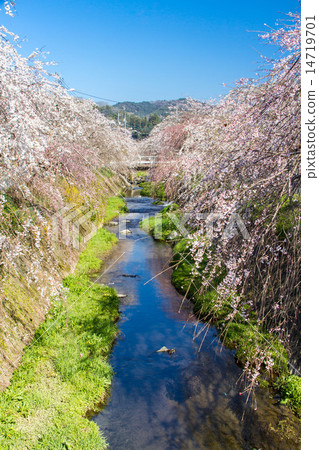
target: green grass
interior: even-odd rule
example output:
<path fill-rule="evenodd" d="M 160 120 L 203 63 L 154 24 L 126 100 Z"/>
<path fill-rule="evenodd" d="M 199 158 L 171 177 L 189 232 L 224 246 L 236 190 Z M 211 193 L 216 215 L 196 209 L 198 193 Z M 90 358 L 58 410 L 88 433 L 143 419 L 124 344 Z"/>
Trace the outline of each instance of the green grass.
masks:
<path fill-rule="evenodd" d="M 287 352 L 283 346 L 274 335 L 271 335 L 256 325 L 253 320 L 248 322 L 239 323 L 233 322 L 226 325 L 225 332 L 225 344 L 230 347 L 237 349 L 236 354 L 236 359 L 241 366 L 245 366 L 246 361 L 251 361 L 256 353 L 256 348 L 267 351 L 269 355 L 272 359 L 274 364 L 271 371 L 276 374 L 287 375 L 288 371 L 288 357 Z"/>
<path fill-rule="evenodd" d="M 11 233 L 15 234 L 18 232 L 22 232 L 23 228 L 22 223 L 27 217 L 26 212 L 20 209 L 20 203 L 18 199 L 7 194 L 4 194 L 5 200 L 3 209 L 1 213 L 3 222 L 4 229 L 10 229 Z M 30 210 L 29 213 L 30 215 Z"/>
<path fill-rule="evenodd" d="M 80 254 L 77 269 L 79 273 L 84 274 L 94 273 L 98 272 L 102 264 L 101 257 L 110 251 L 113 245 L 117 243 L 117 239 L 115 235 L 109 232 L 105 228 L 100 228 L 97 232 L 89 242 L 85 250 Z"/>
<path fill-rule="evenodd" d="M 165 201 L 167 198 L 165 191 L 165 188 L 164 183 L 144 182 L 143 182 L 138 185 L 143 188 L 142 189 L 139 193 L 143 196 L 151 197 L 155 198 L 159 200 Z"/>
<path fill-rule="evenodd" d="M 282 240 L 286 238 L 287 234 L 292 233 L 295 226 L 300 219 L 301 207 L 300 195 L 295 194 L 292 199 L 293 200 L 287 199 L 285 200 L 278 213 L 276 220 L 276 233 L 278 238 Z"/>
<path fill-rule="evenodd" d="M 148 218 L 143 220 L 140 225 L 143 230 L 151 234 L 156 240 L 165 241 L 167 240 L 173 231 L 176 231 L 176 227 L 174 223 L 170 219 L 168 216 L 164 216 L 160 213 Z"/>
<path fill-rule="evenodd" d="M 301 199 L 300 194 L 295 194 L 290 198 L 285 195 L 279 199 L 280 207 L 275 220 L 275 231 L 279 240 L 284 240 L 289 234 L 293 232 L 294 228 L 300 220 L 301 208 Z M 260 217 L 264 211 L 267 215 L 263 225 L 267 226 L 270 222 L 275 208 L 278 204 L 271 203 L 265 204 L 260 201 L 253 204 L 247 204 L 243 211 L 244 212 L 246 207 L 250 212 L 252 222 L 253 221 Z"/>
<path fill-rule="evenodd" d="M 143 230 L 152 235 L 154 239 L 162 241 L 181 239 L 180 233 L 178 229 L 178 223 L 180 216 L 180 212 L 177 205 L 173 204 L 174 205 L 169 205 L 162 210 L 162 212 L 141 221 L 140 226 Z"/>
<path fill-rule="evenodd" d="M 116 197 L 110 197 L 107 202 L 107 204 L 105 210 L 104 218 L 104 222 L 107 222 L 111 220 L 116 217 L 119 213 L 128 211 L 125 202 L 123 198 L 114 196 Z"/>
<path fill-rule="evenodd" d="M 155 200 L 151 203 L 154 205 L 164 205 L 164 202 L 160 200 Z"/>
<path fill-rule="evenodd" d="M 10 386 L 0 395 L 0 449 L 106 449 L 106 443 L 97 426 L 86 418 L 87 412 L 94 410 L 105 397 L 106 391 L 111 382 L 112 370 L 107 361 L 117 330 L 116 321 L 118 317 L 118 299 L 115 291 L 106 286 L 91 282 L 90 275 L 100 269 L 102 263 L 101 258 L 110 250 L 117 240 L 115 236 L 101 228 L 90 241 L 80 257 L 75 272 L 64 279 L 64 285 L 67 290 L 65 297 L 56 297 L 44 322 L 37 331 L 31 345 L 25 350 L 20 367 L 14 373 Z M 123 204 L 123 200 L 114 198 L 109 200 L 106 215 L 109 221 Z"/>
<path fill-rule="evenodd" d="M 296 375 L 283 375 L 276 381 L 275 386 L 280 392 L 282 397 L 281 402 L 283 404 L 285 404 L 291 407 L 299 418 L 301 415 L 301 378 Z"/>
<path fill-rule="evenodd" d="M 148 176 L 148 171 L 146 170 L 142 171 L 136 171 L 138 172 L 134 173 L 134 177 L 144 177 Z"/>

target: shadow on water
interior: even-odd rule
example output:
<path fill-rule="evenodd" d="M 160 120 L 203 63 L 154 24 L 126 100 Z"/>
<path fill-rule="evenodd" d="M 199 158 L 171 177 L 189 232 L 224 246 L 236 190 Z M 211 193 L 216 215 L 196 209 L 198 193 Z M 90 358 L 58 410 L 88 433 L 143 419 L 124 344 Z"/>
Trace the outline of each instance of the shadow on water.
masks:
<path fill-rule="evenodd" d="M 192 312 L 192 305 L 185 300 L 181 309 L 182 298 L 170 283 L 170 269 L 156 276 L 167 267 L 171 256 L 171 248 L 166 244 L 156 242 L 139 228 L 139 222 L 145 214 L 154 214 L 161 210 L 161 206 L 152 205 L 152 199 L 132 197 L 126 200 L 129 210 L 127 227 L 133 232 L 125 236 L 119 235 L 119 244 L 105 264 L 101 281 L 116 288 L 119 293 L 128 296 L 121 299 L 120 333 L 111 357 L 111 364 L 115 372 L 109 401 L 104 410 L 93 419 L 98 425 L 113 449 L 292 449 L 299 448 L 299 444 L 277 432 L 271 430 L 291 414 L 283 406 L 277 405 L 265 390 L 257 392 L 254 402 L 241 393 L 242 387 L 239 381 L 241 371 L 234 361 L 234 352 L 224 347 L 221 343 L 215 328 L 197 321 Z M 173 354 L 155 352 L 163 346 L 176 349 Z M 293 427 L 298 431 L 298 420 Z"/>

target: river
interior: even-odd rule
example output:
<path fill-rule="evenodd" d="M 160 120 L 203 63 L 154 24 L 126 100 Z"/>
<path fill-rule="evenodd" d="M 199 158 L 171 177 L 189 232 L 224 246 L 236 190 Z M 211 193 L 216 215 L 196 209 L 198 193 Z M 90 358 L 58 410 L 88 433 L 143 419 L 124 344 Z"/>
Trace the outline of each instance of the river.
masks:
<path fill-rule="evenodd" d="M 169 266 L 171 251 L 170 245 L 156 241 L 139 229 L 139 223 L 145 214 L 154 214 L 161 210 L 161 206 L 152 205 L 152 199 L 140 197 L 131 197 L 126 199 L 129 210 L 127 228 L 132 232 L 126 236 L 120 233 L 119 244 L 105 263 L 100 281 L 115 288 L 120 294 L 128 296 L 121 299 L 121 319 L 119 323 L 120 332 L 113 349 L 110 361 L 115 373 L 112 383 L 110 396 L 104 409 L 93 418 L 110 444 L 111 449 L 264 449 L 297 449 L 301 446 L 281 433 L 272 430 L 278 423 L 291 416 L 290 412 L 264 389 L 259 389 L 254 396 L 243 395 L 242 371 L 235 363 L 233 351 L 223 347 L 215 327 L 199 322 L 193 314 L 191 304 L 176 292 L 170 281 L 171 273 Z M 176 352 L 157 352 L 163 345 Z M 292 425 L 294 432 L 298 432 L 299 423 L 295 420 Z M 116 227 L 109 227 L 114 232 Z"/>

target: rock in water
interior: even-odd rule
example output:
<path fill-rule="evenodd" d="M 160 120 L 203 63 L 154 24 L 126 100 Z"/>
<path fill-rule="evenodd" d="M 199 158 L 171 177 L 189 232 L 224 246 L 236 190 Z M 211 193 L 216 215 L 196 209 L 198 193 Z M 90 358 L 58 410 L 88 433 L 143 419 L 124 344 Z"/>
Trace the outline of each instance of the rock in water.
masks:
<path fill-rule="evenodd" d="M 162 347 L 158 350 L 155 352 L 166 352 L 170 354 L 171 354 L 175 353 L 175 349 L 169 349 L 165 346 Z"/>
<path fill-rule="evenodd" d="M 130 234 L 133 232 L 131 230 L 127 229 L 125 230 L 120 231 L 120 233 L 124 235 Z"/>
<path fill-rule="evenodd" d="M 168 350 L 169 349 L 165 346 L 162 347 L 158 350 L 155 352 L 167 352 Z"/>

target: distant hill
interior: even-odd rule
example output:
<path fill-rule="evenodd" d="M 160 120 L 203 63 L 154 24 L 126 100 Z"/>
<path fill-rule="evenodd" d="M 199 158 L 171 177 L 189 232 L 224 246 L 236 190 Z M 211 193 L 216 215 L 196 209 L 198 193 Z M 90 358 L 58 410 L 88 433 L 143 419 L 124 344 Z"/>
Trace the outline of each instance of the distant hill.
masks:
<path fill-rule="evenodd" d="M 177 107 L 182 109 L 186 107 L 187 101 L 184 97 L 176 100 L 158 100 L 154 101 L 132 102 L 127 101 L 118 103 L 111 106 L 106 104 L 103 102 L 99 102 L 97 103 L 101 111 L 105 110 L 104 111 L 109 114 L 124 110 L 128 113 L 134 114 L 139 117 L 146 117 L 152 114 L 158 114 L 162 119 L 170 113 L 172 108 L 176 108 Z"/>
<path fill-rule="evenodd" d="M 175 100 L 164 100 L 135 102 L 120 102 L 111 106 L 101 102 L 97 103 L 101 113 L 108 117 L 112 118 L 122 126 L 125 126 L 124 118 L 126 118 L 126 127 L 132 130 L 132 137 L 135 139 L 142 139 L 148 136 L 151 130 L 167 116 L 170 112 L 176 108 L 181 109 L 185 109 L 188 101 L 184 98 Z"/>
<path fill-rule="evenodd" d="M 132 102 L 121 102 L 116 104 L 111 107 L 120 110 L 124 110 L 129 113 L 142 117 L 148 116 L 151 114 L 157 114 L 162 118 L 166 116 L 171 112 L 171 108 L 181 107 L 185 107 L 187 102 L 185 98 L 174 100 L 160 100 L 154 101 Z"/>

